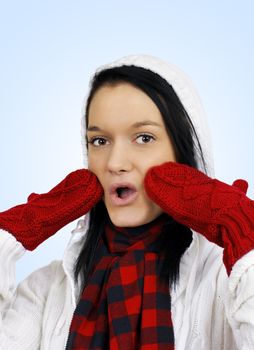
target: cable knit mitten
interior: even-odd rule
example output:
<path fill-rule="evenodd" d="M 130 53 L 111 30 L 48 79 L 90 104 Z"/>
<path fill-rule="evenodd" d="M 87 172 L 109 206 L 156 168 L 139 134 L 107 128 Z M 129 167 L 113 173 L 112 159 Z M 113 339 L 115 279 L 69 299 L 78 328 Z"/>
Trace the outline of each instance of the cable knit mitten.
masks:
<path fill-rule="evenodd" d="M 235 262 L 251 250 L 254 249 L 254 202 L 245 195 L 248 185 L 246 181 L 242 180 L 236 180 L 232 186 L 224 183 L 216 179 L 212 179 L 202 172 L 192 167 L 178 163 L 172 162 L 167 162 L 149 169 L 144 180 L 145 189 L 149 197 L 167 213 L 180 223 L 202 234 L 209 240 L 224 248 L 223 261 L 229 274 Z"/>
<path fill-rule="evenodd" d="M 86 169 L 80 169 L 71 173 L 56 186 L 47 193 L 43 194 L 38 194 L 32 193 L 28 198 L 27 203 L 16 206 L 6 211 L 0 213 L 0 228 L 5 230 L 14 235 L 19 242 L 21 242 L 26 249 L 32 250 L 63 227 L 69 223 L 87 213 L 101 198 L 103 193 L 103 189 L 97 178 L 93 173 Z"/>

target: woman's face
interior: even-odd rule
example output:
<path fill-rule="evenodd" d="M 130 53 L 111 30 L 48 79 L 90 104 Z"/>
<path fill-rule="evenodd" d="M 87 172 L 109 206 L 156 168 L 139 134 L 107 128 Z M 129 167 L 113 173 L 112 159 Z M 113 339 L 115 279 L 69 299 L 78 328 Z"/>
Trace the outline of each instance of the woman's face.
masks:
<path fill-rule="evenodd" d="M 104 190 L 103 199 L 111 220 L 114 225 L 121 227 L 133 227 L 150 222 L 163 212 L 147 195 L 145 191 L 143 181 L 146 173 L 150 167 L 169 161 L 175 161 L 175 154 L 170 140 L 167 133 L 159 110 L 153 101 L 141 90 L 128 83 L 119 83 L 113 86 L 104 86 L 98 89 L 91 101 L 88 113 L 88 126 L 87 130 L 88 146 L 88 167 L 98 178 Z M 136 190 L 116 191 L 114 186 L 130 187 L 134 186 Z"/>

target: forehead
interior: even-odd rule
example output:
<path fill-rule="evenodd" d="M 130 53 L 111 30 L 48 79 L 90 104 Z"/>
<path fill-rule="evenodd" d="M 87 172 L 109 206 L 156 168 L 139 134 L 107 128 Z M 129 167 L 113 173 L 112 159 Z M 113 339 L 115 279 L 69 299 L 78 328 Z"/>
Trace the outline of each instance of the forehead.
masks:
<path fill-rule="evenodd" d="M 98 126 L 112 123 L 117 124 L 132 124 L 147 120 L 157 123 L 162 124 L 163 122 L 159 109 L 150 97 L 140 89 L 128 83 L 119 83 L 115 85 L 106 85 L 99 88 L 94 95 L 91 101 L 88 112 L 88 125 L 98 125 Z"/>

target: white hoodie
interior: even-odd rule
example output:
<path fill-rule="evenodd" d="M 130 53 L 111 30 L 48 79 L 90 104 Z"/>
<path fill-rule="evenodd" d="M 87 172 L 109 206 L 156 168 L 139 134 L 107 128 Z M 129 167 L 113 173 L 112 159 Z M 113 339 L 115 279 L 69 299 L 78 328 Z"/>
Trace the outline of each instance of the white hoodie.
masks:
<path fill-rule="evenodd" d="M 237 350 L 254 350 L 254 251 L 249 252 L 235 264 L 229 278 L 222 261 L 222 249 L 199 234 L 193 231 L 193 241 L 182 257 L 180 265 L 180 279 L 177 288 L 171 291 L 172 309 L 172 315 L 175 337 L 175 350 Z M 34 272 L 16 287 L 15 280 L 15 263 L 25 252 L 24 247 L 8 232 L 0 229 L 0 350 L 64 350 L 68 335 L 71 320 L 81 292 L 80 282 L 74 283 L 74 266 L 78 255 L 83 245 L 85 235 L 89 226 L 90 212 L 83 219 L 79 220 L 76 229 L 72 231 L 72 236 L 64 254 L 62 261 L 54 261 L 49 265 Z M 127 64 L 131 64 L 150 69 L 159 74 L 171 84 L 181 100 L 193 123 L 199 138 L 208 166 L 208 173 L 213 177 L 213 166 L 209 133 L 204 117 L 204 111 L 190 80 L 177 68 L 150 56 L 139 55 L 125 57 L 106 66 L 100 67 L 98 71 L 105 68 Z M 84 120 L 82 120 L 82 131 L 83 149 L 85 153 L 84 134 Z"/>

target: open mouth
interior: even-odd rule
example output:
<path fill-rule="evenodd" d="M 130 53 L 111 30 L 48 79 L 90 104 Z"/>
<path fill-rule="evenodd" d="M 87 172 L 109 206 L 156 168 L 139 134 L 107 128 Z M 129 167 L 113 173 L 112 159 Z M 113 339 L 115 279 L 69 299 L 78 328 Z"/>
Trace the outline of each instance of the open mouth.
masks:
<path fill-rule="evenodd" d="M 119 206 L 128 205 L 134 202 L 138 196 L 138 192 L 135 186 L 134 186 L 130 183 L 118 183 L 120 184 L 116 184 L 112 185 L 109 191 L 110 199 L 113 204 Z"/>
<path fill-rule="evenodd" d="M 127 197 L 135 192 L 136 192 L 136 191 L 130 188 L 126 187 L 120 187 L 116 189 L 116 191 L 118 198 L 123 198 L 121 199 L 127 198 Z"/>

